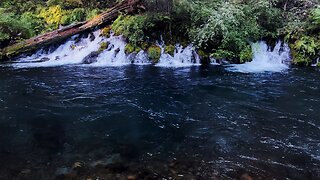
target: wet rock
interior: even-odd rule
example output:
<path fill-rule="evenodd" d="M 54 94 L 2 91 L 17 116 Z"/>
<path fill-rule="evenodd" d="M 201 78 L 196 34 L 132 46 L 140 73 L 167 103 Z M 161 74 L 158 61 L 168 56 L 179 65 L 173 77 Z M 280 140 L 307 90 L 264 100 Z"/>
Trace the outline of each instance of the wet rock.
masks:
<path fill-rule="evenodd" d="M 50 60 L 50 58 L 46 57 L 42 58 L 41 57 L 40 62 L 45 62 Z"/>
<path fill-rule="evenodd" d="M 136 53 L 132 53 L 127 56 L 127 57 L 130 61 L 131 63 L 135 63 L 134 62 L 136 58 Z"/>
<path fill-rule="evenodd" d="M 83 33 L 82 37 L 79 38 L 88 38 L 89 37 L 89 33 L 85 32 L 87 33 Z"/>
<path fill-rule="evenodd" d="M 106 50 L 107 51 L 111 51 L 114 47 L 114 45 L 112 43 L 111 46 L 110 44 Z"/>
<path fill-rule="evenodd" d="M 95 36 L 93 33 L 90 33 L 89 36 L 89 38 L 91 42 L 94 41 L 96 37 Z"/>
<path fill-rule="evenodd" d="M 83 59 L 82 63 L 87 64 L 91 64 L 97 62 L 97 57 L 99 56 L 100 52 L 96 51 L 92 52 L 87 56 Z"/>

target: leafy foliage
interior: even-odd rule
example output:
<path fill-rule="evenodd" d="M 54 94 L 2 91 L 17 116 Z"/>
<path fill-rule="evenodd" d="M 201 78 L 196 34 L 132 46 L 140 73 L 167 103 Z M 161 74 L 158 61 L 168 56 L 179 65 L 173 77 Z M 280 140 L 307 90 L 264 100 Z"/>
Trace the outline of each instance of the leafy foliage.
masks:
<path fill-rule="evenodd" d="M 145 31 L 148 29 L 153 27 L 154 25 L 150 20 L 149 22 L 148 16 L 143 15 L 127 16 L 120 15 L 114 22 L 112 25 L 112 29 L 115 34 L 118 35 L 122 34 L 123 35 L 127 38 L 128 38 L 129 42 L 133 43 L 134 44 L 142 43 L 145 39 Z"/>
<path fill-rule="evenodd" d="M 0 20 L 0 44 L 4 45 L 5 44 L 10 42 L 11 41 L 15 41 L 33 36 L 39 32 L 41 31 L 42 25 L 41 21 L 35 17 L 35 15 L 31 13 L 25 13 L 20 16 L 16 16 L 12 13 L 5 13 L 1 8 L 0 10 L 0 15 L 1 13 Z"/>

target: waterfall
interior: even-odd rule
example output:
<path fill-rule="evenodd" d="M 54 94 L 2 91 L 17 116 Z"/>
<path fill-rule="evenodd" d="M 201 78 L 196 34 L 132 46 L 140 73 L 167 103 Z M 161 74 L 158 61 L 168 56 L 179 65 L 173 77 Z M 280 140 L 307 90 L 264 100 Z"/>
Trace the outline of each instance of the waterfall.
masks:
<path fill-rule="evenodd" d="M 90 35 L 86 38 L 82 38 L 78 41 L 78 34 L 65 43 L 61 45 L 56 49 L 51 52 L 51 50 L 47 51 L 41 50 L 32 55 L 28 57 L 18 59 L 16 63 L 12 65 L 15 67 L 43 67 L 58 66 L 74 64 L 81 64 L 84 58 L 94 51 L 98 51 L 100 44 L 103 40 L 103 38 L 99 36 L 100 32 L 96 31 Z M 94 41 L 92 36 L 95 36 Z"/>
<path fill-rule="evenodd" d="M 254 43 L 252 45 L 253 55 L 253 59 L 251 62 L 243 63 L 245 64 L 232 65 L 226 69 L 235 72 L 240 72 L 247 73 L 254 72 L 252 73 L 267 72 L 280 72 L 288 69 L 291 60 L 290 53 L 290 49 L 288 45 L 279 41 L 276 45 L 273 50 L 265 43 L 267 42 L 260 41 L 262 42 Z"/>
<path fill-rule="evenodd" d="M 47 50 L 40 50 L 31 56 L 20 58 L 13 62 L 12 66 L 17 68 L 40 67 L 47 67 L 69 65 L 74 65 L 98 67 L 109 66 L 120 66 L 132 64 L 139 65 L 148 65 L 152 62 L 148 57 L 147 51 L 142 50 L 139 52 L 126 55 L 125 50 L 127 43 L 124 37 L 120 36 L 114 36 L 112 33 L 109 38 L 101 37 L 99 29 L 87 37 L 80 38 L 78 34 L 57 48 L 52 47 Z M 191 45 L 184 47 L 178 44 L 177 43 L 173 57 L 165 52 L 165 44 L 162 39 L 158 45 L 162 50 L 159 62 L 156 66 L 167 67 L 183 67 L 187 66 L 200 65 L 200 57 L 196 52 L 194 47 Z M 105 50 L 99 51 L 102 43 L 105 43 L 107 46 Z"/>
<path fill-rule="evenodd" d="M 120 66 L 132 64 L 139 65 L 148 65 L 152 62 L 148 57 L 147 51 L 143 50 L 137 53 L 126 55 L 125 50 L 127 43 L 125 38 L 121 36 L 114 36 L 113 34 L 108 38 L 102 37 L 99 30 L 86 37 L 81 38 L 77 35 L 71 38 L 68 41 L 56 48 L 49 48 L 49 50 L 40 50 L 31 56 L 20 58 L 12 63 L 11 65 L 18 68 L 39 67 L 44 67 L 68 65 L 74 65 L 98 67 L 109 66 Z M 260 42 L 252 44 L 253 54 L 253 60 L 244 64 L 236 65 L 228 65 L 227 70 L 238 72 L 263 72 L 268 71 L 279 72 L 288 69 L 290 58 L 290 49 L 287 44 L 284 44 L 280 42 L 277 43 L 273 50 L 264 42 Z M 161 55 L 159 61 L 155 66 L 164 67 L 185 67 L 197 65 L 200 65 L 200 58 L 192 44 L 185 47 L 179 44 L 176 44 L 173 56 L 165 52 L 166 47 L 165 43 L 162 39 L 157 45 L 161 48 Z M 211 59 L 211 64 L 225 64 L 224 62 Z M 100 48 L 103 42 L 107 46 L 104 50 Z"/>
<path fill-rule="evenodd" d="M 173 57 L 169 54 L 165 53 L 165 43 L 161 36 L 161 40 L 158 44 L 161 48 L 161 56 L 159 62 L 156 66 L 163 67 L 186 67 L 196 65 L 200 65 L 200 58 L 199 56 L 194 49 L 195 49 L 192 44 L 191 44 L 184 48 L 182 45 L 178 44 L 176 44 L 176 45 Z"/>

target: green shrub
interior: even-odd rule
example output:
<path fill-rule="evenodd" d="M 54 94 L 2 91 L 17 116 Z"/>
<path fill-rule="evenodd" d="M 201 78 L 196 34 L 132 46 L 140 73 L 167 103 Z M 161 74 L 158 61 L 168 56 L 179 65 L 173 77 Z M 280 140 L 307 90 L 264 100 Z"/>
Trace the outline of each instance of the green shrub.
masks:
<path fill-rule="evenodd" d="M 161 49 L 160 47 L 156 45 L 153 45 L 149 47 L 148 50 L 148 56 L 154 63 L 158 63 L 161 56 Z"/>
<path fill-rule="evenodd" d="M 316 8 L 311 11 L 311 15 L 310 18 L 313 24 L 316 25 L 320 25 L 320 7 L 318 7 Z"/>
<path fill-rule="evenodd" d="M 71 24 L 75 22 L 79 22 L 87 20 L 86 19 L 86 10 L 82 8 L 77 8 L 75 9 L 74 9 L 70 11 L 66 11 L 64 15 L 62 16 L 61 20 L 61 24 L 63 25 L 67 25 Z"/>
<path fill-rule="evenodd" d="M 248 45 L 247 47 L 240 52 L 240 63 L 242 63 L 247 62 L 252 60 L 253 56 L 253 54 L 251 46 Z"/>
<path fill-rule="evenodd" d="M 111 27 L 115 35 L 123 35 L 128 39 L 130 43 L 137 44 L 142 43 L 145 39 L 145 35 L 144 31 L 155 25 L 148 20 L 148 16 L 144 15 L 126 16 L 120 15 L 114 22 Z"/>
<path fill-rule="evenodd" d="M 44 20 L 50 27 L 51 28 L 57 29 L 62 22 L 63 19 L 67 12 L 67 11 L 62 9 L 61 6 L 57 5 L 56 6 L 52 6 L 48 8 L 43 8 L 40 10 L 39 17 L 44 19 Z"/>
<path fill-rule="evenodd" d="M 213 52 L 210 56 L 214 58 L 219 60 L 224 59 L 230 59 L 230 60 L 236 57 L 236 55 L 232 52 L 227 50 L 220 49 L 216 50 L 214 53 Z"/>
<path fill-rule="evenodd" d="M 25 13 L 21 16 L 16 16 L 15 14 L 11 13 L 5 13 L 0 8 L 0 15 L 1 13 L 0 20 L 0 44 L 3 45 L 7 44 L 11 41 L 16 41 L 33 36 L 38 33 L 41 29 L 41 22 L 38 18 L 33 18 L 33 14 L 31 13 Z"/>
<path fill-rule="evenodd" d="M 319 47 L 320 43 L 318 42 L 320 41 L 315 38 L 310 36 L 303 36 L 292 44 L 290 44 L 290 46 L 292 50 L 293 60 L 294 64 L 301 65 L 311 65 L 312 61 L 312 60 L 316 59 L 320 48 Z"/>
<path fill-rule="evenodd" d="M 70 9 L 74 8 L 78 8 L 82 6 L 83 4 L 82 0 L 48 0 L 47 3 L 48 6 L 54 6 L 58 5 L 64 8 L 68 8 Z"/>
<path fill-rule="evenodd" d="M 89 9 L 88 11 L 87 9 L 86 16 L 86 20 L 89 20 L 93 18 L 102 12 L 100 11 L 102 10 L 96 9 Z"/>
<path fill-rule="evenodd" d="M 30 35 L 29 37 L 38 35 L 39 34 L 43 32 L 45 28 L 45 22 L 35 14 L 31 12 L 26 12 L 22 14 L 20 18 L 21 23 L 25 25 L 29 29 L 30 33 Z"/>

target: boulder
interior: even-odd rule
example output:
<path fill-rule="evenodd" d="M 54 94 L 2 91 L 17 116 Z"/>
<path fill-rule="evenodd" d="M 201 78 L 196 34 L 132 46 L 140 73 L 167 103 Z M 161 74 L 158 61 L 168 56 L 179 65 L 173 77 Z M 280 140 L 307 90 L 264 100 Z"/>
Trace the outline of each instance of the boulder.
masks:
<path fill-rule="evenodd" d="M 83 59 L 82 63 L 87 64 L 91 64 L 97 62 L 97 57 L 99 56 L 100 52 L 96 51 L 92 52 L 87 56 Z"/>

